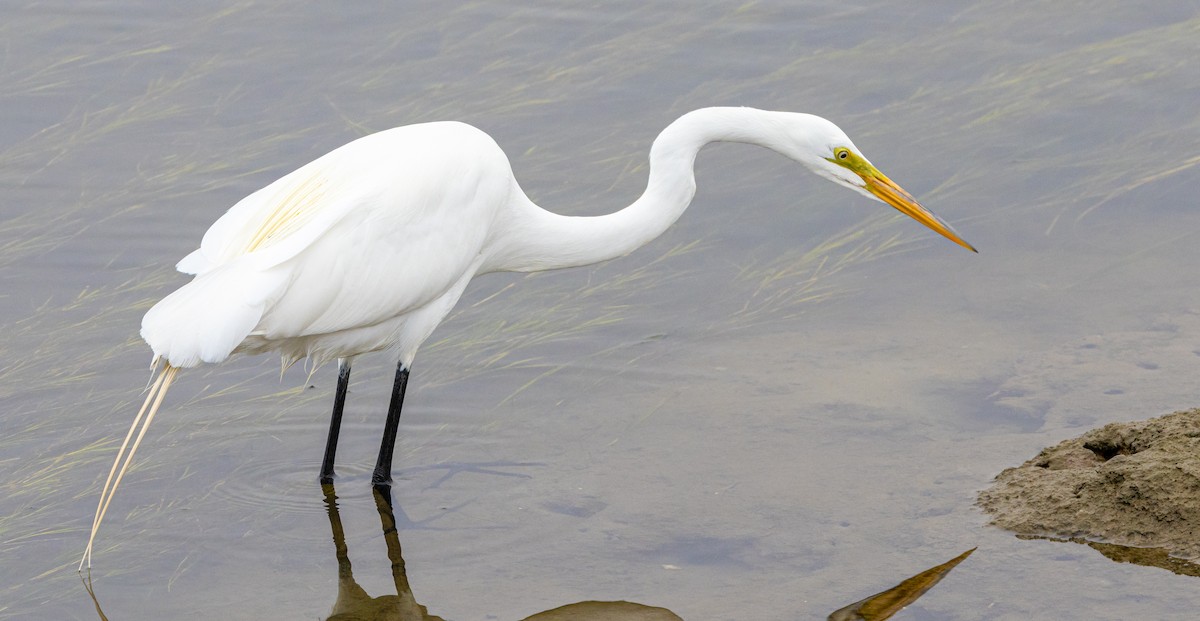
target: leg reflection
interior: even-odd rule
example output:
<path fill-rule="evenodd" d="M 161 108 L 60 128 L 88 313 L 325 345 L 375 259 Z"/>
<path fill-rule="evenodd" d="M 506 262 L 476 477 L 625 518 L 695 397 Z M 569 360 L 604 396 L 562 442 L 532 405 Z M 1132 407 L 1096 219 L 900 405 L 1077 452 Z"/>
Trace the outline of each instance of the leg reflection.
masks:
<path fill-rule="evenodd" d="M 406 575 L 388 486 L 375 486 L 374 494 L 384 533 L 396 594 L 371 597 L 354 579 L 337 502 L 336 492 L 332 482 L 322 486 L 338 562 L 338 595 L 328 621 L 347 621 L 357 619 L 392 619 L 400 621 L 445 621 L 440 617 L 429 615 L 425 607 L 417 603 L 413 595 Z"/>
<path fill-rule="evenodd" d="M 322 485 L 338 562 L 338 596 L 328 621 L 370 620 L 425 621 L 445 621 L 440 617 L 430 615 L 425 607 L 417 603 L 408 580 L 400 543 L 390 485 L 377 485 L 372 489 L 387 548 L 396 595 L 371 597 L 354 579 L 333 483 Z M 683 621 L 667 609 L 621 601 L 586 601 L 563 606 L 527 617 L 524 621 Z"/>

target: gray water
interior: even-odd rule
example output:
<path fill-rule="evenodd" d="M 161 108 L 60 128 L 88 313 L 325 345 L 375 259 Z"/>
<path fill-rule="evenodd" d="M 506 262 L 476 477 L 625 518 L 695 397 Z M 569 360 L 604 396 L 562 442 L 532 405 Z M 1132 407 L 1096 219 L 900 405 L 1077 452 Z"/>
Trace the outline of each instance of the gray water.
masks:
<path fill-rule="evenodd" d="M 631 256 L 587 269 L 481 278 L 421 352 L 413 371 L 395 464 L 398 537 L 414 599 L 443 619 L 516 619 L 579 600 L 633 600 L 695 619 L 815 619 L 977 545 L 979 550 L 898 619 L 1191 619 L 1200 605 L 1200 583 L 1159 569 L 1115 564 L 1083 545 L 1022 540 L 988 525 L 973 500 L 994 475 L 1052 443 L 1106 422 L 1139 419 L 1199 404 L 1200 340 L 1200 217 L 1193 190 L 1200 181 L 1200 15 L 1192 2 L 1094 2 L 960 3 L 956 2 L 558 3 L 371 4 L 58 2 L 0 4 L 0 325 L 0 619 L 86 619 L 98 614 L 75 572 L 104 475 L 140 400 L 150 354 L 136 334 L 141 313 L 185 279 L 170 267 L 196 246 L 207 225 L 242 196 L 347 140 L 394 125 L 457 118 L 487 130 L 508 152 L 524 189 L 543 206 L 567 214 L 598 214 L 624 206 L 644 187 L 648 143 L 674 117 L 698 106 L 742 105 L 817 113 L 838 122 L 872 160 L 981 249 L 974 256 L 882 206 L 813 178 L 776 154 L 739 145 L 716 145 L 699 157 L 697 201 L 669 233 Z M 107 619 L 325 618 L 338 595 L 338 563 L 324 496 L 316 479 L 336 370 L 279 372 L 278 360 L 257 356 L 182 374 L 111 508 L 96 549 L 93 586 Z M 339 451 L 338 505 L 356 581 L 373 596 L 396 592 L 369 479 L 393 364 L 377 354 L 358 360 Z"/>

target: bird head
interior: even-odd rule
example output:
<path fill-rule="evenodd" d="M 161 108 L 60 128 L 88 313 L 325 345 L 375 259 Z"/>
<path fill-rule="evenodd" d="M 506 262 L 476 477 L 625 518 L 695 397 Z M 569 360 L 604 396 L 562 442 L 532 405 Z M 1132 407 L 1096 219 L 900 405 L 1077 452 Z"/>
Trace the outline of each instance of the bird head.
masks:
<path fill-rule="evenodd" d="M 878 170 L 857 148 L 846 134 L 831 121 L 812 115 L 794 113 L 793 122 L 786 125 L 795 129 L 787 133 L 787 154 L 813 170 L 816 174 L 868 197 L 888 204 L 968 250 L 976 252 L 975 248 L 960 237 L 952 227 L 922 205 L 909 193 Z"/>

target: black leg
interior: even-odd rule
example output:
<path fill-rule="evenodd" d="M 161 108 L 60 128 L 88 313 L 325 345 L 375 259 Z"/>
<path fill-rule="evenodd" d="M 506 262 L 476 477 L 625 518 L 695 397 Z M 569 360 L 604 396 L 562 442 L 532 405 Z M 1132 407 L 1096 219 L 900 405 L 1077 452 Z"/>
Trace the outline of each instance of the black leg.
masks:
<path fill-rule="evenodd" d="M 351 369 L 351 362 L 347 359 L 338 359 L 338 381 L 324 456 L 320 472 L 320 481 L 323 485 L 332 483 L 334 476 L 334 464 L 337 445 Z"/>
<path fill-rule="evenodd" d="M 397 368 L 396 374 L 379 455 L 372 479 L 372 485 L 389 485 L 391 481 L 391 468 L 397 431 L 407 383 L 409 376 L 409 371 L 401 362 Z"/>

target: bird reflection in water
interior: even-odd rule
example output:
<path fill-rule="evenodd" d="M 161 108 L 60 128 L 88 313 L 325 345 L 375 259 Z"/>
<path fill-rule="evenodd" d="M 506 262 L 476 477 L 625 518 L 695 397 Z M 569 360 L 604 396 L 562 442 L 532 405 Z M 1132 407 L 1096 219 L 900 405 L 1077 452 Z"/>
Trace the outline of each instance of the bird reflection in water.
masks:
<path fill-rule="evenodd" d="M 334 485 L 329 483 L 322 486 L 338 564 L 338 594 L 328 621 L 446 621 L 441 617 L 430 614 L 426 607 L 416 601 L 406 573 L 389 486 L 375 486 L 374 498 L 380 518 L 396 593 L 372 598 L 354 579 Z M 909 578 L 892 588 L 840 609 L 829 615 L 828 621 L 883 621 L 918 599 L 975 550 L 971 549 L 952 559 Z M 521 621 L 682 621 L 681 617 L 664 608 L 623 601 L 585 601 L 566 605 L 529 616 Z M 84 583 L 101 621 L 108 621 L 87 578 Z"/>
<path fill-rule="evenodd" d="M 881 621 L 889 618 L 920 597 L 935 585 L 956 566 L 968 557 L 975 549 L 975 547 L 944 563 L 928 569 L 905 580 L 896 586 L 838 610 L 829 615 L 828 621 Z"/>
<path fill-rule="evenodd" d="M 427 609 L 416 601 L 407 577 L 392 504 L 390 486 L 374 486 L 374 496 L 387 548 L 396 594 L 372 597 L 354 580 L 333 483 L 322 484 L 338 562 L 338 596 L 328 621 L 375 620 L 418 621 L 445 621 L 440 617 L 430 614 Z M 598 602 L 590 601 L 567 605 L 530 616 L 522 621 L 602 621 L 683 621 L 667 609 L 626 602 Z"/>
<path fill-rule="evenodd" d="M 324 483 L 322 488 L 333 537 L 338 565 L 338 595 L 328 621 L 346 621 L 364 619 L 393 619 L 407 621 L 445 621 L 440 617 L 430 615 L 425 607 L 417 603 L 408 581 L 393 510 L 390 486 L 374 486 L 374 496 L 386 543 L 396 594 L 371 597 L 354 579 L 333 483 Z"/>

